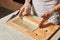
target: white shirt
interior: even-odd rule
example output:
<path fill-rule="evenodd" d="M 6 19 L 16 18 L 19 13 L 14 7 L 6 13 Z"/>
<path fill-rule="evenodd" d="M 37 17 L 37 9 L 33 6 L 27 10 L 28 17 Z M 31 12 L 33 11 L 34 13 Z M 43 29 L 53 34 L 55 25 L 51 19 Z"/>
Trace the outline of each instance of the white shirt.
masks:
<path fill-rule="evenodd" d="M 42 16 L 44 11 L 46 11 L 53 8 L 53 6 L 54 8 L 57 3 L 57 0 L 32 0 L 33 5 L 36 13 L 37 13 L 38 16 Z M 58 14 L 55 14 L 49 18 L 50 21 L 54 23 L 57 22 L 57 18 Z"/>

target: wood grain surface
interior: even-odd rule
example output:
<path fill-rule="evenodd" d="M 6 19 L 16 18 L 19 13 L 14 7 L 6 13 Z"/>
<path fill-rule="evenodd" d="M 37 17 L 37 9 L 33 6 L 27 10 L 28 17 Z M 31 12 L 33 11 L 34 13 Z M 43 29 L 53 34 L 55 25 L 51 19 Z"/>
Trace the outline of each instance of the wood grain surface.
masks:
<path fill-rule="evenodd" d="M 22 21 L 17 15 L 16 17 L 8 21 L 7 24 L 15 29 L 24 33 L 36 39 L 37 40 L 47 40 L 51 37 L 52 37 L 53 34 L 59 29 L 59 25 L 54 24 L 48 25 L 48 26 L 44 28 L 40 28 L 30 24 L 30 22 L 28 24 L 28 20 L 26 23 L 23 19 Z M 29 18 L 29 21 L 30 19 L 30 17 L 32 17 L 31 21 L 32 19 L 35 23 L 34 19 L 35 19 L 36 20 L 35 18 L 37 17 L 34 18 L 33 18 L 34 17 L 30 16 L 27 17 L 26 15 L 25 18 Z M 47 23 L 49 22 L 44 22 Z M 37 21 L 36 22 L 39 23 Z M 35 29 L 35 30 L 34 31 L 34 29 Z"/>

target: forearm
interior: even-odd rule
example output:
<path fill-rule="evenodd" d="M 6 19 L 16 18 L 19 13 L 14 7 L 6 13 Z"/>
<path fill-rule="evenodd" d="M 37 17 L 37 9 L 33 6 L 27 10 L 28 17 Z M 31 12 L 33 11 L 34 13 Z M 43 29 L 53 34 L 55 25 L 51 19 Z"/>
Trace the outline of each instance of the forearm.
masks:
<path fill-rule="evenodd" d="M 57 5 L 53 8 L 50 10 L 50 16 L 47 17 L 50 17 L 60 10 L 60 4 Z"/>
<path fill-rule="evenodd" d="M 43 17 L 43 19 L 41 23 L 42 24 L 50 18 L 54 13 L 59 11 L 60 9 L 60 4 L 57 5 L 52 9 L 48 11 L 48 15 L 45 17 Z M 49 12 L 50 12 L 50 13 L 49 14 Z"/>
<path fill-rule="evenodd" d="M 60 9 L 60 4 L 57 5 L 53 8 L 52 9 L 47 11 L 47 12 L 44 12 L 44 14 L 42 17 L 43 18 L 39 25 L 39 27 L 42 27 L 43 23 L 49 19 L 53 14 L 54 16 L 54 13 L 59 11 Z M 46 13 L 48 14 L 46 15 L 45 16 Z"/>
<path fill-rule="evenodd" d="M 60 4 L 56 5 L 52 10 L 51 8 L 51 13 L 53 16 L 54 13 L 59 11 L 60 9 Z"/>
<path fill-rule="evenodd" d="M 59 4 L 54 7 L 55 8 L 50 9 L 46 12 L 43 13 L 45 14 L 41 17 L 44 18 L 46 20 L 48 20 L 53 14 L 54 16 L 54 13 L 59 11 L 60 9 L 60 4 Z"/>
<path fill-rule="evenodd" d="M 60 10 L 60 4 L 59 4 L 57 5 L 53 8 L 53 11 L 56 12 Z"/>

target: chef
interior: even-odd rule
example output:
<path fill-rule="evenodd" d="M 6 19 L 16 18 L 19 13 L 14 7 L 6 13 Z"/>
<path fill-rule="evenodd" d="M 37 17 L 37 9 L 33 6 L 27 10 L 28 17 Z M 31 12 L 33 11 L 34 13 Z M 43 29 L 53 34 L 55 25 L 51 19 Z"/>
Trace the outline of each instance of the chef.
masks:
<path fill-rule="evenodd" d="M 59 17 L 59 15 L 58 12 L 55 12 L 56 9 L 53 8 L 57 7 L 59 9 L 60 5 L 57 5 L 59 0 L 25 0 L 25 2 L 24 5 L 21 8 L 19 14 L 20 17 L 29 13 L 29 12 L 31 12 L 31 8 L 33 12 L 35 12 L 37 16 L 42 17 L 43 19 L 39 24 L 39 25 L 43 24 L 44 21 L 48 20 L 49 22 L 55 23 L 55 24 L 58 24 L 59 21 L 57 20 L 57 17 Z M 30 5 L 30 2 L 33 2 L 31 3 L 32 5 Z M 56 6 L 59 6 L 59 7 Z M 32 7 L 32 8 L 31 7 Z M 28 11 L 29 10 L 29 11 Z"/>

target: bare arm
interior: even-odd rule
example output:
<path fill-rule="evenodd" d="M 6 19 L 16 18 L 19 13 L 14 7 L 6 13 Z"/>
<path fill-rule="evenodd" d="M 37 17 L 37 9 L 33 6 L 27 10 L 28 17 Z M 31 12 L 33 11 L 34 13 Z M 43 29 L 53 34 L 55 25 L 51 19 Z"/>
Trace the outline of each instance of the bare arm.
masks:
<path fill-rule="evenodd" d="M 29 13 L 30 13 L 31 6 L 30 5 L 30 0 L 25 0 L 25 1 L 24 5 L 20 8 L 20 11 L 18 15 L 20 17 Z M 27 11 L 28 10 L 30 11 Z"/>
<path fill-rule="evenodd" d="M 58 5 L 54 7 L 53 11 L 56 12 L 60 10 L 60 2 Z"/>
<path fill-rule="evenodd" d="M 59 11 L 60 9 L 60 4 L 57 5 L 53 8 L 52 9 L 47 11 L 46 13 L 45 11 L 43 17 L 42 15 L 43 20 L 40 22 L 39 27 L 42 27 L 43 23 L 49 19 L 54 13 Z"/>
<path fill-rule="evenodd" d="M 57 5 L 53 8 L 45 12 L 42 13 L 44 13 L 42 17 L 43 18 L 46 20 L 50 18 L 48 17 L 51 17 L 54 13 L 59 11 L 60 9 L 60 4 Z"/>

